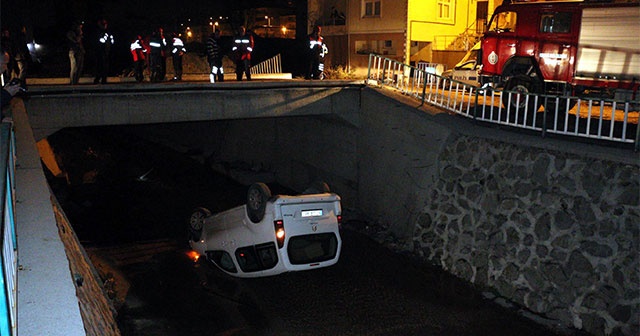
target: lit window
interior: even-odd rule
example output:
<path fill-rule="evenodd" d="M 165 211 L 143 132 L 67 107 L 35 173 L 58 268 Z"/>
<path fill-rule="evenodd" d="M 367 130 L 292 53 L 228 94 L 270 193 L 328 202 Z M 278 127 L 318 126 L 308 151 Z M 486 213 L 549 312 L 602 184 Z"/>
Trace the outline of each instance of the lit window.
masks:
<path fill-rule="evenodd" d="M 441 21 L 452 22 L 454 17 L 453 18 L 453 13 L 455 4 L 450 0 L 437 0 L 437 7 L 438 19 Z"/>
<path fill-rule="evenodd" d="M 381 0 L 362 0 L 362 5 L 363 17 L 380 17 L 381 11 Z"/>

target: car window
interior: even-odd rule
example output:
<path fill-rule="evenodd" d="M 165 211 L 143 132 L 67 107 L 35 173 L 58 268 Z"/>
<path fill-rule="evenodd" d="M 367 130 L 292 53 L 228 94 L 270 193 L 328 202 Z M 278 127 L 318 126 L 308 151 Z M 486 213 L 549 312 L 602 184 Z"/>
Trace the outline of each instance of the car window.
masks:
<path fill-rule="evenodd" d="M 253 272 L 270 269 L 276 266 L 278 262 L 278 259 L 275 244 L 276 243 L 271 242 L 262 244 L 249 246 L 238 248 L 235 252 L 235 254 L 238 264 L 243 272 Z"/>
<path fill-rule="evenodd" d="M 230 254 L 225 251 L 212 251 L 208 253 L 208 258 L 213 261 L 216 265 L 225 270 L 233 273 L 237 273 L 237 270 Z"/>
<path fill-rule="evenodd" d="M 291 264 L 305 264 L 330 260 L 336 257 L 337 249 L 337 239 L 334 233 L 323 233 L 321 234 L 314 234 L 291 237 L 288 244 L 287 250 Z"/>
<path fill-rule="evenodd" d="M 474 70 L 476 67 L 476 61 L 474 60 L 470 61 L 468 61 L 463 64 L 456 69 L 465 70 Z"/>

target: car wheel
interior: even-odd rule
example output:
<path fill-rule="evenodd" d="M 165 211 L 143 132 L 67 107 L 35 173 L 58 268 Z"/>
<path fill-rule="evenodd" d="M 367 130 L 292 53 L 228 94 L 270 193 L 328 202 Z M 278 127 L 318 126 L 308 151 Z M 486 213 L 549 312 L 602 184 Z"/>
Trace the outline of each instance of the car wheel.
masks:
<path fill-rule="evenodd" d="M 518 75 L 510 78 L 506 83 L 504 87 L 504 91 L 512 91 L 511 95 L 503 91 L 502 98 L 503 104 L 505 107 L 510 106 L 514 112 L 517 108 L 521 114 L 525 112 L 525 103 L 528 113 L 531 115 L 537 111 L 542 102 L 539 101 L 537 107 L 535 101 L 535 96 L 529 96 L 528 102 L 524 94 L 539 93 L 539 86 L 535 79 L 526 75 Z"/>
<path fill-rule="evenodd" d="M 205 208 L 199 207 L 194 210 L 191 214 L 189 218 L 189 239 L 192 241 L 196 241 L 200 240 L 202 234 L 203 226 L 204 222 L 207 217 L 211 216 L 211 212 Z"/>
<path fill-rule="evenodd" d="M 247 214 L 250 219 L 253 223 L 258 223 L 263 219 L 265 212 L 267 200 L 271 197 L 271 192 L 267 185 L 263 183 L 253 183 L 249 188 L 247 195 L 247 200 L 246 204 Z"/>

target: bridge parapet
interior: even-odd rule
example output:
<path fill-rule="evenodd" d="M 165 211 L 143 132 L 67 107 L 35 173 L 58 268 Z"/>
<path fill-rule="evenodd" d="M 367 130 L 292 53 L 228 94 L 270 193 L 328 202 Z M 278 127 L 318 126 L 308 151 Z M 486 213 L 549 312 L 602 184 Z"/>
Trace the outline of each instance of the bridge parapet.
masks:
<path fill-rule="evenodd" d="M 349 122 L 358 125 L 360 92 L 364 85 L 363 81 L 324 81 L 320 82 L 300 81 L 292 82 L 240 82 L 220 83 L 213 85 L 206 83 L 119 84 L 96 86 L 33 87 L 27 105 L 30 120 L 36 139 L 41 139 L 64 127 L 165 123 L 196 121 L 333 114 L 340 112 L 339 116 Z"/>

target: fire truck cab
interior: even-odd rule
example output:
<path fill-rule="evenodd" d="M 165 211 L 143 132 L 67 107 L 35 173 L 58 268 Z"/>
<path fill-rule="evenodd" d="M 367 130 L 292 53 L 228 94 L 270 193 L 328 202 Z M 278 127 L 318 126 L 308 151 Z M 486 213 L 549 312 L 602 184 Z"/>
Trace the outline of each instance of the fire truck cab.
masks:
<path fill-rule="evenodd" d="M 481 41 L 481 67 L 480 83 L 507 90 L 522 89 L 529 92 L 564 95 L 596 95 L 600 97 L 623 99 L 633 99 L 637 97 L 640 69 L 640 0 L 618 1 L 506 1 L 494 11 L 487 31 Z"/>

